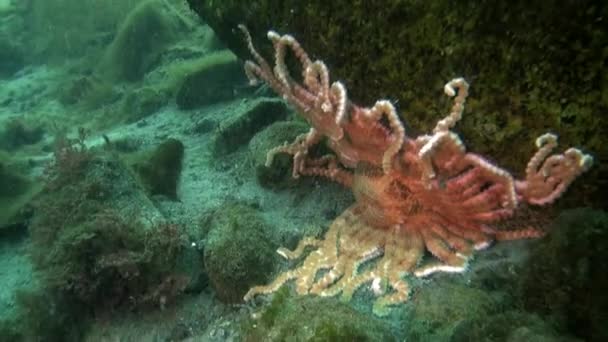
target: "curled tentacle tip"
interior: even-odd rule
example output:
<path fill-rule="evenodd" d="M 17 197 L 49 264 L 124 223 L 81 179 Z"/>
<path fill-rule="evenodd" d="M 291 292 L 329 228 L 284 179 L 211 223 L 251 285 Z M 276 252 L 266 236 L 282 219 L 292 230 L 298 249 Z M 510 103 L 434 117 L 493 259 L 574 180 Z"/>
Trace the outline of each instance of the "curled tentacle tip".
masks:
<path fill-rule="evenodd" d="M 549 133 L 545 133 L 537 138 L 535 142 L 535 145 L 539 148 L 543 146 L 548 143 L 554 143 L 557 141 L 557 137 L 555 134 Z"/>
<path fill-rule="evenodd" d="M 578 166 L 584 171 L 587 171 L 593 164 L 593 156 L 589 155 L 590 154 L 585 154 L 580 150 L 577 148 L 572 147 L 563 152 L 566 157 L 571 159 L 577 162 Z"/>
<path fill-rule="evenodd" d="M 278 248 L 276 251 L 276 253 L 280 255 L 282 257 L 286 259 L 288 259 L 287 250 L 284 248 Z"/>
<path fill-rule="evenodd" d="M 464 88 L 465 92 L 467 90 L 469 85 L 468 84 L 464 79 L 465 78 L 456 78 L 445 84 L 444 89 L 445 94 L 450 97 L 454 97 L 456 94 L 456 90 L 454 89 L 454 85 L 460 86 Z"/>
<path fill-rule="evenodd" d="M 237 27 L 249 40 L 250 38 L 250 33 L 247 27 L 243 24 L 238 24 Z"/>
<path fill-rule="evenodd" d="M 580 165 L 585 171 L 589 169 L 593 164 L 594 160 L 592 156 L 587 154 L 585 154 L 581 160 Z"/>
<path fill-rule="evenodd" d="M 586 171 L 593 165 L 593 161 L 594 161 L 592 156 L 588 154 L 585 154 L 580 150 L 576 148 L 570 148 L 564 152 L 565 156 L 574 160 L 577 161 L 578 166 L 584 171 Z"/>
<path fill-rule="evenodd" d="M 446 95 L 450 97 L 454 97 L 456 94 L 455 90 L 453 88 L 450 84 L 446 84 L 444 87 L 444 91 Z"/>

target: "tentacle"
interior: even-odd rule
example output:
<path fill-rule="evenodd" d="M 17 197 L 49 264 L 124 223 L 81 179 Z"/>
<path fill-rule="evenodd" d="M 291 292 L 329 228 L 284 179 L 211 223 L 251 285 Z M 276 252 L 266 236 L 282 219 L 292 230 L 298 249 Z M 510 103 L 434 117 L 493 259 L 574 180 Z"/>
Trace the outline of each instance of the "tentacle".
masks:
<path fill-rule="evenodd" d="M 484 232 L 483 226 L 476 224 L 471 223 L 467 221 L 455 222 L 449 221 L 440 217 L 434 217 L 433 219 L 443 226 L 447 230 L 467 240 L 467 241 L 471 241 L 475 250 L 479 250 L 487 248 L 492 242 L 494 239 Z"/>
<path fill-rule="evenodd" d="M 550 152 L 557 146 L 557 136 L 547 133 L 539 137 L 536 141 L 536 145 L 538 150 L 529 162 L 526 168 L 526 179 L 522 181 L 517 181 L 515 185 L 518 195 L 524 200 L 531 204 L 538 205 L 546 205 L 552 203 L 563 194 L 571 183 L 579 176 L 590 168 L 593 163 L 593 157 L 575 148 L 570 148 L 563 153 L 549 156 Z"/>
<path fill-rule="evenodd" d="M 471 256 L 471 245 L 459 234 L 454 234 L 454 232 L 435 223 L 431 223 L 430 228 L 432 232 L 442 239 L 444 243 L 448 245 L 452 250 L 465 257 Z"/>
<path fill-rule="evenodd" d="M 426 229 L 419 229 L 424 240 L 425 245 L 429 252 L 431 252 L 437 259 L 446 264 L 436 264 L 422 272 L 423 273 L 434 272 L 438 271 L 459 272 L 463 271 L 466 265 L 467 258 L 451 250 L 432 232 Z M 420 273 L 422 268 L 416 271 Z"/>
<path fill-rule="evenodd" d="M 277 250 L 277 253 L 286 259 L 291 260 L 299 258 L 307 247 L 318 247 L 324 242 L 316 238 L 310 237 L 305 237 L 299 242 L 296 248 L 292 251 L 282 247 Z"/>
<path fill-rule="evenodd" d="M 448 116 L 438 122 L 434 130 L 435 133 L 446 131 L 450 129 L 461 119 L 466 99 L 468 95 L 469 84 L 462 78 L 456 78 L 447 83 L 444 87 L 444 91 L 447 96 L 452 97 L 456 96 L 451 111 Z"/>
<path fill-rule="evenodd" d="M 303 175 L 312 176 L 322 176 L 345 186 L 346 187 L 352 187 L 353 181 L 353 173 L 339 166 L 335 156 L 331 155 L 327 155 L 318 159 L 308 160 L 304 161 L 299 168 L 298 173 Z"/>
<path fill-rule="evenodd" d="M 493 234 L 496 240 L 501 241 L 506 241 L 526 239 L 533 239 L 542 237 L 546 235 L 546 232 L 542 230 L 537 228 L 530 227 L 525 229 L 513 230 L 494 230 Z"/>
<path fill-rule="evenodd" d="M 477 194 L 470 196 L 470 197 L 459 202 L 459 206 L 466 214 L 473 213 L 487 212 L 501 206 L 501 198 L 504 193 L 504 185 L 496 183 L 490 186 L 486 189 L 478 192 Z"/>
<path fill-rule="evenodd" d="M 380 100 L 375 103 L 373 107 L 365 111 L 365 116 L 373 122 L 379 122 L 382 117 L 385 116 L 389 123 L 391 130 L 392 141 L 387 149 L 384 153 L 382 161 L 382 167 L 385 174 L 388 174 L 392 169 L 392 162 L 395 155 L 397 155 L 403 144 L 405 139 L 405 129 L 398 116 L 394 107 L 390 101 L 384 100 Z"/>
<path fill-rule="evenodd" d="M 490 223 L 500 221 L 508 218 L 512 216 L 514 212 L 512 209 L 498 209 L 484 212 L 471 215 L 471 219 L 477 221 L 486 223 Z"/>
<path fill-rule="evenodd" d="M 388 307 L 397 304 L 402 303 L 408 300 L 410 289 L 408 283 L 404 280 L 400 278 L 396 272 L 389 272 L 387 281 L 393 289 L 394 291 L 379 298 L 374 302 L 372 310 L 374 314 L 381 317 L 388 315 Z"/>
<path fill-rule="evenodd" d="M 333 99 L 336 104 L 336 124 L 342 127 L 345 123 L 347 119 L 347 104 L 348 100 L 346 88 L 344 86 L 341 82 L 334 82 L 331 87 L 330 91 Z"/>
<path fill-rule="evenodd" d="M 295 270 L 291 270 L 281 274 L 276 278 L 275 278 L 273 282 L 267 285 L 263 286 L 257 286 L 253 287 L 246 293 L 244 297 L 244 301 L 249 301 L 254 297 L 261 294 L 269 294 L 275 292 L 284 284 L 288 281 L 298 277 L 299 273 Z"/>
<path fill-rule="evenodd" d="M 372 247 L 368 251 L 363 251 L 358 258 L 355 258 L 355 263 L 351 258 L 351 262 L 346 265 L 343 272 L 344 276 L 339 279 L 332 287 L 319 292 L 319 296 L 334 296 L 341 292 L 343 293 L 343 299 L 346 298 L 351 297 L 355 290 L 364 283 L 369 280 L 371 280 L 370 275 L 366 272 L 362 274 L 358 274 L 358 270 L 361 265 L 378 257 L 383 255 L 383 250 L 379 244 L 378 246 Z"/>
<path fill-rule="evenodd" d="M 508 209 L 515 209 L 518 204 L 513 177 L 505 170 L 496 166 L 479 156 L 468 152 L 465 157 L 465 161 L 470 164 L 480 168 L 486 178 L 490 181 L 502 184 L 504 191 L 504 201 L 503 206 Z"/>

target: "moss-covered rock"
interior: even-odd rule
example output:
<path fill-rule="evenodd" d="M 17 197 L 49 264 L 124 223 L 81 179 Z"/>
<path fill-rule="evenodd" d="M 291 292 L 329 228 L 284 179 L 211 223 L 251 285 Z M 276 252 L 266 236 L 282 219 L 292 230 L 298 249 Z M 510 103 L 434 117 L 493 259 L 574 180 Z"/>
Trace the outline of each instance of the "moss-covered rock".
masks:
<path fill-rule="evenodd" d="M 498 308 L 496 300 L 488 293 L 481 290 L 458 284 L 449 284 L 444 283 L 431 286 L 418 294 L 412 304 L 412 322 L 407 328 L 408 340 L 426 340 L 447 341 L 461 325 L 486 318 L 490 314 L 497 312 Z"/>
<path fill-rule="evenodd" d="M 586 340 L 608 340 L 608 330 L 605 324 L 608 304 L 608 296 L 605 289 L 608 288 L 608 264 L 606 263 L 608 250 L 608 214 L 604 211 L 588 209 L 565 210 L 556 220 L 551 234 L 531 252 L 530 259 L 523 267 L 520 288 L 521 298 L 525 308 L 545 316 L 563 331 L 568 332 Z"/>
<path fill-rule="evenodd" d="M 23 47 L 16 44 L 7 37 L 1 34 L 0 35 L 0 77 L 10 77 L 18 71 L 25 65 L 25 61 Z"/>
<path fill-rule="evenodd" d="M 80 105 L 83 110 L 90 110 L 97 109 L 104 105 L 114 102 L 119 98 L 119 94 L 114 90 L 111 83 L 94 75 L 78 77 L 61 84 L 58 91 L 59 101 L 64 105 Z"/>
<path fill-rule="evenodd" d="M 176 94 L 176 103 L 180 109 L 190 109 L 231 99 L 235 97 L 237 85 L 244 83 L 245 77 L 241 65 L 234 54 L 228 50 L 221 50 L 206 55 L 189 63 L 188 68 L 181 69 L 185 76 Z"/>
<path fill-rule="evenodd" d="M 45 296 L 49 296 L 49 301 L 58 300 L 69 307 L 70 317 L 76 325 L 90 317 L 92 313 L 118 309 L 132 309 L 145 310 L 164 307 L 188 287 L 191 278 L 183 257 L 187 244 L 185 235 L 179 226 L 167 222 L 150 200 L 134 177 L 132 171 L 113 153 L 104 153 L 88 149 L 81 134 L 78 139 L 59 139 L 52 164 L 47 167 L 45 188 L 38 197 L 34 206 L 34 214 L 29 227 L 31 242 L 29 251 Z"/>
<path fill-rule="evenodd" d="M 249 144 L 249 149 L 250 157 L 255 168 L 256 176 L 259 183 L 264 187 L 277 188 L 288 186 L 296 182 L 292 176 L 292 155 L 279 154 L 274 157 L 271 167 L 265 167 L 267 153 L 273 148 L 280 146 L 287 142 L 292 142 L 299 135 L 307 132 L 310 128 L 306 123 L 297 121 L 280 121 L 272 124 L 256 135 L 252 138 Z"/>
<path fill-rule="evenodd" d="M 179 283 L 182 275 L 174 274 L 177 257 L 185 244 L 183 234 L 178 227 L 167 223 L 145 194 L 126 165 L 112 155 L 97 154 L 88 150 L 71 150 L 56 154 L 65 156 L 54 162 L 67 164 L 49 167 L 47 184 L 35 203 L 34 214 L 30 227 L 32 260 L 41 275 L 45 286 L 88 306 L 101 308 L 134 307 L 145 304 L 160 305 L 161 298 L 155 296 L 155 290 L 165 291 L 165 281 Z"/>
<path fill-rule="evenodd" d="M 138 158 L 141 160 L 134 163 L 134 168 L 148 192 L 152 195 L 164 195 L 173 200 L 177 200 L 177 188 L 182 169 L 182 163 L 184 155 L 184 146 L 182 142 L 176 139 L 167 139 L 150 153 L 145 153 Z"/>
<path fill-rule="evenodd" d="M 153 68 L 159 60 L 159 54 L 168 43 L 172 41 L 176 34 L 176 23 L 172 17 L 167 15 L 167 5 L 161 0 L 148 0 L 142 2 L 129 13 L 120 26 L 114 39 L 103 56 L 97 69 L 97 74 L 109 80 L 124 81 L 132 82 L 141 80 L 144 74 Z"/>
<path fill-rule="evenodd" d="M 0 153 L 0 231 L 12 225 L 25 220 L 24 210 L 41 190 L 42 186 L 40 182 L 27 178 L 21 174 L 18 168 L 14 167 L 13 163 L 9 157 L 3 153 Z"/>
<path fill-rule="evenodd" d="M 96 61 L 103 48 L 111 39 L 116 28 L 125 17 L 141 0 L 127 0 L 111 3 L 88 0 L 75 1 L 71 0 L 50 0 L 44 1 L 13 2 L 24 22 L 24 28 L 22 34 L 25 38 L 25 56 L 28 61 L 43 63 L 65 63 L 66 58 L 81 57 L 89 53 L 94 54 Z"/>
<path fill-rule="evenodd" d="M 243 296 L 252 287 L 266 282 L 268 274 L 272 271 L 275 259 L 274 251 L 277 247 L 272 242 L 271 231 L 272 227 L 262 219 L 253 207 L 237 202 L 230 202 L 223 205 L 212 213 L 210 220 L 206 220 L 204 229 L 210 229 L 206 240 L 204 256 L 205 269 L 219 299 L 227 303 L 239 303 L 243 301 Z"/>
<path fill-rule="evenodd" d="M 523 311 L 513 310 L 503 311 L 487 316 L 480 317 L 478 316 L 473 319 L 465 319 L 455 327 L 449 339 L 452 342 L 481 341 L 507 341 L 511 342 L 524 341 L 553 342 L 573 342 L 578 341 L 578 339 L 559 333 L 547 322 L 542 319 L 537 315 Z"/>
<path fill-rule="evenodd" d="M 7 341 L 39 341 L 43 340 L 54 341 L 81 341 L 85 333 L 88 321 L 75 318 L 87 310 L 80 304 L 75 303 L 73 298 L 56 293 L 43 290 L 21 290 L 16 293 L 16 311 L 13 319 L 5 322 L 12 325 L 9 331 L 2 331 L 2 323 L 0 323 L 0 336 Z"/>
<path fill-rule="evenodd" d="M 598 156 L 608 155 L 608 144 L 604 144 L 608 122 L 608 80 L 604 67 L 608 61 L 608 34 L 602 19 L 608 16 L 608 4 L 595 1 L 557 0 L 534 2 L 519 0 L 500 3 L 472 0 L 455 3 L 447 0 L 434 1 L 402 0 L 378 1 L 332 1 L 330 5 L 323 1 L 275 0 L 256 0 L 243 7 L 240 1 L 230 0 L 223 1 L 189 0 L 190 5 L 232 50 L 241 58 L 251 59 L 239 30 L 233 29 L 240 23 L 247 25 L 259 50 L 270 59 L 272 46 L 265 37 L 268 29 L 294 34 L 310 55 L 326 61 L 332 73 L 332 78 L 344 81 L 352 101 L 369 106 L 377 99 L 386 98 L 397 100 L 410 134 L 430 131 L 435 124 L 449 109 L 450 102 L 442 93 L 443 84 L 454 77 L 463 76 L 473 85 L 462 122 L 457 127 L 471 150 L 486 154 L 511 170 L 523 172 L 526 163 L 533 152 L 535 138 L 549 129 L 559 133 L 562 146 L 581 146 Z M 599 176 L 608 172 L 608 163 L 594 167 L 586 176 L 587 184 L 574 186 L 569 195 L 573 202 L 598 203 L 608 188 L 608 183 Z"/>
<path fill-rule="evenodd" d="M 247 144 L 254 135 L 270 124 L 275 121 L 283 120 L 287 117 L 289 110 L 283 101 L 270 98 L 246 99 L 236 108 L 232 111 L 231 115 L 221 122 L 219 126 L 214 133 L 213 139 L 212 150 L 213 154 L 218 157 L 231 153 L 243 146 Z"/>
<path fill-rule="evenodd" d="M 12 319 L 1 318 L 0 321 L 0 336 L 1 336 L 8 341 L 21 341 L 25 339 L 25 337 L 21 330 L 18 327 L 19 321 Z"/>
<path fill-rule="evenodd" d="M 12 151 L 24 146 L 35 144 L 41 141 L 45 133 L 45 131 L 40 125 L 28 123 L 20 119 L 12 119 L 5 122 L 3 129 L 0 130 L 0 148 L 8 151 Z"/>
<path fill-rule="evenodd" d="M 359 312 L 348 305 L 331 298 L 324 298 L 309 296 L 291 296 L 288 287 L 284 287 L 275 293 L 270 303 L 263 308 L 250 319 L 244 322 L 242 326 L 243 341 L 338 341 L 397 341 L 387 325 L 378 319 Z"/>
<path fill-rule="evenodd" d="M 163 89 L 159 89 L 159 87 L 150 86 L 139 88 L 127 94 L 121 104 L 120 110 L 123 114 L 122 115 L 126 122 L 131 123 L 141 120 L 153 114 L 166 104 L 170 98 L 167 92 Z"/>

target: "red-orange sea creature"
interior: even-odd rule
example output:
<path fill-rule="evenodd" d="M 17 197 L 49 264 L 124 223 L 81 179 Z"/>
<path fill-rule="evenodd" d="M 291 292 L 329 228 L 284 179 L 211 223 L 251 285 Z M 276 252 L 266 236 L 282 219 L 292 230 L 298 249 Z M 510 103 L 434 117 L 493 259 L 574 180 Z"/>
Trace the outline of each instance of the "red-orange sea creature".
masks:
<path fill-rule="evenodd" d="M 293 252 L 280 247 L 278 253 L 289 260 L 300 257 L 307 246 L 315 248 L 300 265 L 279 275 L 270 285 L 253 287 L 245 296 L 246 301 L 258 294 L 274 292 L 289 280 L 295 279 L 297 293 L 330 296 L 341 294 L 344 299 L 349 299 L 357 288 L 368 282 L 378 297 L 373 308 L 377 315 L 387 314 L 387 307 L 408 300 L 409 289 L 405 275 L 421 277 L 437 272 L 463 272 L 474 250 L 487 247 L 494 240 L 529 238 L 541 235 L 542 231 L 528 224 L 516 230 L 498 230 L 497 224 L 514 216 L 523 204 L 548 205 L 561 195 L 572 181 L 591 166 L 593 158 L 572 147 L 561 154 L 549 155 L 558 143 L 554 134 L 542 134 L 536 141 L 537 151 L 528 163 L 524 180 L 517 180 L 507 171 L 476 154 L 467 152 L 460 138 L 450 129 L 461 119 L 469 86 L 463 78 L 457 78 L 445 84 L 444 92 L 455 99 L 451 112 L 438 123 L 431 134 L 413 137 L 407 135 L 392 103 L 386 100 L 377 101 L 371 108 L 360 107 L 348 100 L 346 89 L 340 81 L 330 83 L 328 67 L 321 61 L 312 61 L 293 36 L 269 32 L 268 37 L 274 45 L 275 63 L 273 67 L 257 52 L 246 29 L 241 27 L 255 61 L 246 61 L 245 71 L 253 84 L 264 81 L 298 111 L 311 125 L 310 131 L 300 136 L 292 143 L 277 147 L 268 153 L 267 166 L 271 166 L 273 156 L 280 152 L 293 155 L 293 176 L 324 176 L 351 188 L 357 201 L 333 222 L 323 239 L 304 238 Z M 289 50 L 294 54 L 302 68 L 301 83 L 291 78 L 284 58 Z M 326 141 L 333 154 L 314 159 L 308 151 L 322 141 Z M 427 250 L 435 257 L 433 261 L 421 262 Z M 360 266 L 369 261 L 372 265 L 361 270 Z M 327 271 L 318 277 L 321 270 Z"/>

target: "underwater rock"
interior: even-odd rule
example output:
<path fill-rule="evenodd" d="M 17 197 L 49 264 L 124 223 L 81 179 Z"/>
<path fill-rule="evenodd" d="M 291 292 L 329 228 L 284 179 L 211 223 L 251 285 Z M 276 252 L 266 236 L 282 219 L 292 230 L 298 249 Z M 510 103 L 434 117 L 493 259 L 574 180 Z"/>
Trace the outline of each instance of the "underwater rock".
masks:
<path fill-rule="evenodd" d="M 45 1 L 37 0 L 31 1 L 13 1 L 18 8 L 20 18 L 23 22 L 20 34 L 24 43 L 27 58 L 29 62 L 52 65 L 64 64 L 67 59 L 80 58 L 85 55 L 92 58 L 86 64 L 97 61 L 104 48 L 112 40 L 117 28 L 127 14 L 142 0 L 132 0 L 114 1 L 110 3 L 96 0 L 49 0 Z"/>
<path fill-rule="evenodd" d="M 387 324 L 375 317 L 371 317 L 356 310 L 350 306 L 335 299 L 309 296 L 291 296 L 289 288 L 284 287 L 275 294 L 270 302 L 243 324 L 242 333 L 243 341 L 312 341 L 398 341 Z"/>
<path fill-rule="evenodd" d="M 40 183 L 25 177 L 19 170 L 15 168 L 10 158 L 2 153 L 0 153 L 0 232 L 18 223 L 25 221 L 23 209 L 30 205 L 32 201 L 41 189 Z"/>
<path fill-rule="evenodd" d="M 215 33 L 212 28 L 205 24 L 204 30 L 202 36 L 202 41 L 201 46 L 204 50 L 209 51 L 214 51 L 225 50 L 226 48 L 224 44 Z"/>
<path fill-rule="evenodd" d="M 449 339 L 450 342 L 485 341 L 504 341 L 515 342 L 524 341 L 547 342 L 578 342 L 578 339 L 560 334 L 549 324 L 536 315 L 522 311 L 513 310 L 503 311 L 501 311 L 487 316 L 477 317 L 473 320 L 464 317 L 460 323 L 455 326 Z"/>
<path fill-rule="evenodd" d="M 84 308 L 74 303 L 70 298 L 60 295 L 51 295 L 43 289 L 21 289 L 15 295 L 16 303 L 13 318 L 10 330 L 2 326 L 4 322 L 0 322 L 0 336 L 7 341 L 38 341 L 42 340 L 55 341 L 81 341 L 86 330 L 86 321 L 74 319 L 76 317 L 80 318 Z"/>
<path fill-rule="evenodd" d="M 608 341 L 608 329 L 605 321 L 608 298 L 606 291 L 608 287 L 608 235 L 608 214 L 604 211 L 586 208 L 563 211 L 553 224 L 551 233 L 532 250 L 528 262 L 522 266 L 522 275 L 520 279 L 520 295 L 526 309 L 538 313 L 554 323 L 561 331 L 567 332 L 585 340 Z"/>
<path fill-rule="evenodd" d="M 69 307 L 61 313 L 69 313 L 69 318 L 75 327 L 86 321 L 92 314 L 108 313 L 118 309 L 139 310 L 162 309 L 172 304 L 176 297 L 188 289 L 192 278 L 198 277 L 193 268 L 200 268 L 189 253 L 196 253 L 197 249 L 191 249 L 184 231 L 178 226 L 168 222 L 150 200 L 134 177 L 128 166 L 114 154 L 89 150 L 81 140 L 63 145 L 56 153 L 53 163 L 47 168 L 45 188 L 36 201 L 30 227 L 31 243 L 29 252 L 49 302 L 58 300 Z"/>
<path fill-rule="evenodd" d="M 163 195 L 173 200 L 178 200 L 177 188 L 182 169 L 182 163 L 184 155 L 184 146 L 182 142 L 176 139 L 171 138 L 162 143 L 148 156 L 142 161 L 134 163 L 134 167 L 148 192 L 152 195 Z"/>
<path fill-rule="evenodd" d="M 97 109 L 103 106 L 114 102 L 119 98 L 119 94 L 114 90 L 110 82 L 104 80 L 96 76 L 92 75 L 90 76 L 84 76 L 73 79 L 67 82 L 67 84 L 62 83 L 59 87 L 59 101 L 64 105 L 81 105 L 83 109 L 88 110 Z"/>
<path fill-rule="evenodd" d="M 45 132 L 41 126 L 28 124 L 19 119 L 13 119 L 8 121 L 0 132 L 0 148 L 9 151 L 15 150 L 23 146 L 35 144 L 41 141 Z"/>
<path fill-rule="evenodd" d="M 225 118 L 220 124 L 214 134 L 212 146 L 212 152 L 214 156 L 219 157 L 234 152 L 242 146 L 247 144 L 254 135 L 273 122 L 285 119 L 289 112 L 287 105 L 281 100 L 270 98 L 257 98 L 242 101 L 238 108 L 234 109 L 230 116 Z"/>
<path fill-rule="evenodd" d="M 4 78 L 9 77 L 13 75 L 18 71 L 25 65 L 25 61 L 24 54 L 21 47 L 11 42 L 8 38 L 0 37 L 0 77 Z"/>
<path fill-rule="evenodd" d="M 208 229 L 204 255 L 204 261 L 206 272 L 218 298 L 225 303 L 241 303 L 246 292 L 254 285 L 267 281 L 267 276 L 272 270 L 276 259 L 274 251 L 276 247 L 271 241 L 271 235 L 272 227 L 261 218 L 255 209 L 247 205 L 236 202 L 230 202 L 222 205 L 211 214 L 210 219 L 203 223 L 208 226 L 201 229 Z"/>
<path fill-rule="evenodd" d="M 427 339 L 441 341 L 449 340 L 460 325 L 485 318 L 489 315 L 497 312 L 499 308 L 494 298 L 484 291 L 458 284 L 453 284 L 443 282 L 434 284 L 416 295 L 412 304 L 412 318 L 407 328 L 407 340 L 417 341 Z"/>
<path fill-rule="evenodd" d="M 191 62 L 187 69 L 181 72 L 185 72 L 184 78 L 176 94 L 176 102 L 179 108 L 183 110 L 187 110 L 223 101 L 229 100 L 235 97 L 237 86 L 245 83 L 245 76 L 241 65 L 234 54 L 228 50 L 223 50 L 211 53 Z"/>
<path fill-rule="evenodd" d="M 143 87 L 130 92 L 126 95 L 121 105 L 121 110 L 127 123 L 135 122 L 145 118 L 151 115 L 157 111 L 167 103 L 169 99 L 165 91 L 164 91 L 155 87 Z"/>
<path fill-rule="evenodd" d="M 249 148 L 250 158 L 255 168 L 256 176 L 259 184 L 264 187 L 278 188 L 287 186 L 301 181 L 292 178 L 292 156 L 285 154 L 278 154 L 273 159 L 273 163 L 271 167 L 266 166 L 266 158 L 268 151 L 277 146 L 279 146 L 286 142 L 292 141 L 299 135 L 307 132 L 310 129 L 306 123 L 297 121 L 280 121 L 272 124 L 254 136 L 249 143 Z"/>
<path fill-rule="evenodd" d="M 211 119 L 205 118 L 195 123 L 195 125 L 187 132 L 199 135 L 208 133 L 214 130 L 217 126 L 217 122 Z"/>
<path fill-rule="evenodd" d="M 167 7 L 163 1 L 157 0 L 148 0 L 142 2 L 130 12 L 121 25 L 113 41 L 107 49 L 96 71 L 98 75 L 112 81 L 126 81 L 133 82 L 141 80 L 144 74 L 152 69 L 158 61 L 159 55 L 162 51 L 176 36 L 177 24 L 174 17 L 170 16 Z"/>

